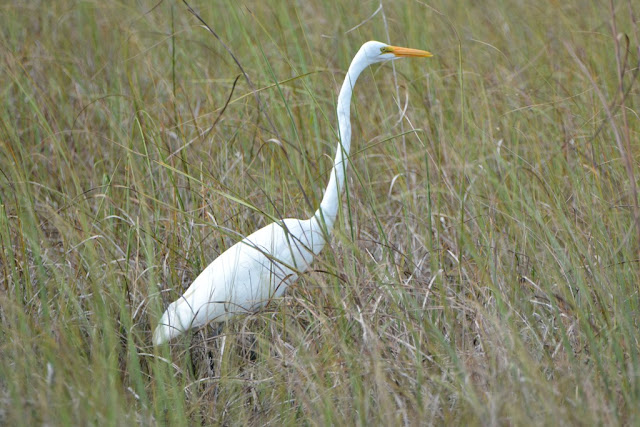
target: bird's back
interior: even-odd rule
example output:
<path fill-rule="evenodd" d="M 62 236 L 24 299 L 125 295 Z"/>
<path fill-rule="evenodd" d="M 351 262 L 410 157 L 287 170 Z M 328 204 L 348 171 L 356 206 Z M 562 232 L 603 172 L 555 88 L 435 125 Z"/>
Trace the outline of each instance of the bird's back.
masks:
<path fill-rule="evenodd" d="M 289 284 L 296 280 L 298 273 L 307 270 L 315 254 L 319 253 L 324 245 L 324 239 L 316 218 L 309 220 L 287 219 L 280 222 L 270 224 L 253 233 L 227 250 L 212 262 L 196 279 L 184 294 L 169 306 L 163 315 L 155 332 L 153 340 L 156 345 L 168 340 L 191 328 L 202 326 L 212 321 L 223 321 L 236 314 L 251 312 L 264 305 L 272 298 L 280 296 Z"/>

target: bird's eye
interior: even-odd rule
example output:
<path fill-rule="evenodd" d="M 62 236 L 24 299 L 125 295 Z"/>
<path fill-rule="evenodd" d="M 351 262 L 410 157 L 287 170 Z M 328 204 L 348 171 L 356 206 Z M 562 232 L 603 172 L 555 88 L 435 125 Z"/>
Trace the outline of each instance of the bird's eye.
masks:
<path fill-rule="evenodd" d="M 385 46 L 380 48 L 381 54 L 389 53 L 393 50 L 388 46 Z"/>

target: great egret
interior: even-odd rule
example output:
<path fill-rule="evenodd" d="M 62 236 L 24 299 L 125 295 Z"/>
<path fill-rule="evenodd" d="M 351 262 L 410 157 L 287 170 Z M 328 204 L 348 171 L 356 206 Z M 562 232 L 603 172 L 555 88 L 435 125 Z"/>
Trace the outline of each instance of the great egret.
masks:
<path fill-rule="evenodd" d="M 202 326 L 213 321 L 221 322 L 239 313 L 251 312 L 264 305 L 272 298 L 281 296 L 287 286 L 295 281 L 300 273 L 308 269 L 313 259 L 323 248 L 336 220 L 341 191 L 343 190 L 351 139 L 350 106 L 353 87 L 362 71 L 370 65 L 404 57 L 431 57 L 431 53 L 421 50 L 392 46 L 376 41 L 368 41 L 360 48 L 352 61 L 340 91 L 337 104 L 337 114 L 339 130 L 339 141 L 332 171 L 320 207 L 309 220 L 289 219 L 274 222 L 253 233 L 224 252 L 203 271 L 180 298 L 169 305 L 161 318 L 153 336 L 153 345 L 160 345 L 190 329 Z"/>

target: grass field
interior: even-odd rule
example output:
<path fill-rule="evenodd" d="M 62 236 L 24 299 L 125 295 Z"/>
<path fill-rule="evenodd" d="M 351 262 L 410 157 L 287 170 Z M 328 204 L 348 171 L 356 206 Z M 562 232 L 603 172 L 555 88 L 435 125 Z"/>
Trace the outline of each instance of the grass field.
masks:
<path fill-rule="evenodd" d="M 7 425 L 243 425 L 585 424 L 637 424 L 640 420 L 639 270 L 640 226 L 637 181 L 640 173 L 639 2 L 630 1 L 413 1 L 357 2 L 198 1 L 191 4 L 234 54 L 251 84 L 222 44 L 179 2 L 59 2 L 9 1 L 0 6 L 0 101 L 0 423 Z M 150 335 L 162 312 L 218 254 L 274 217 L 309 217 L 319 204 L 336 149 L 335 102 L 346 68 L 361 43 L 371 39 L 432 51 L 436 57 L 373 67 L 362 75 L 354 94 L 352 165 L 335 234 L 308 274 L 261 312 L 187 334 L 167 347 L 153 349 Z"/>

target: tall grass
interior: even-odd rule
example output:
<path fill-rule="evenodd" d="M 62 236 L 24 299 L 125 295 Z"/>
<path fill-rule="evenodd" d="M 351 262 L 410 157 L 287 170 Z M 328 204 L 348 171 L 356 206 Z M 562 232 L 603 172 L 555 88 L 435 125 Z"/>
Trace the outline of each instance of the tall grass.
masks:
<path fill-rule="evenodd" d="M 191 4 L 233 53 L 248 79 L 227 51 L 181 3 L 74 1 L 4 3 L 0 17 L 1 69 L 0 160 L 0 420 L 6 425 L 249 424 L 636 424 L 640 415 L 639 305 L 638 114 L 639 8 L 635 2 L 422 2 L 231 2 Z M 428 49 L 437 55 L 430 60 L 400 62 L 371 69 L 362 76 L 354 95 L 352 166 L 339 223 L 330 245 L 286 296 L 256 314 L 196 331 L 160 350 L 151 346 L 151 332 L 160 314 L 221 251 L 275 217 L 308 217 L 320 202 L 337 142 L 334 115 L 337 91 L 349 61 L 363 41 L 388 37 L 393 44 Z"/>

